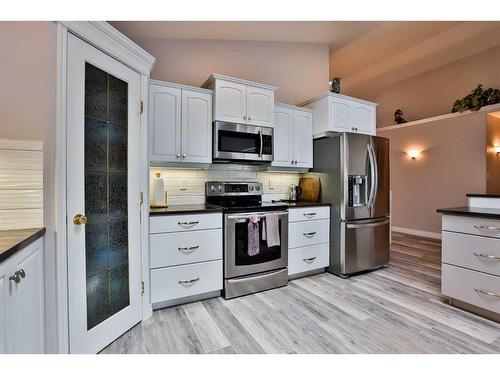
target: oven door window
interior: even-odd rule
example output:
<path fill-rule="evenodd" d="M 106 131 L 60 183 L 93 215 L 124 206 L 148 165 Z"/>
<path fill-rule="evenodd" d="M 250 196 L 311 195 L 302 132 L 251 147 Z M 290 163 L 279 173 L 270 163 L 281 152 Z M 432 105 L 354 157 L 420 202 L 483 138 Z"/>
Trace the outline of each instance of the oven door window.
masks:
<path fill-rule="evenodd" d="M 276 260 L 281 258 L 281 246 L 277 246 L 267 247 L 267 241 L 262 240 L 262 221 L 259 221 L 259 253 L 253 256 L 248 255 L 248 222 L 235 223 L 235 266 L 241 266 L 256 265 Z M 281 239 L 281 221 L 280 219 L 279 231 Z"/>
<path fill-rule="evenodd" d="M 251 154 L 259 154 L 260 148 L 260 139 L 259 134 L 246 133 L 242 132 L 229 131 L 225 130 L 218 130 L 218 152 L 229 152 Z"/>

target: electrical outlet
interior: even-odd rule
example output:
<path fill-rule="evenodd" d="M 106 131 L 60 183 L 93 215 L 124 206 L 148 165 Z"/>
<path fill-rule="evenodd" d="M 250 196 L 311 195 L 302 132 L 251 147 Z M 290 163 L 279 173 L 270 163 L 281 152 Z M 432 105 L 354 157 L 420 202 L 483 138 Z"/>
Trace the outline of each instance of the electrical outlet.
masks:
<path fill-rule="evenodd" d="M 189 189 L 188 188 L 187 181 L 186 180 L 182 180 L 181 183 L 180 191 L 181 189 L 181 191 L 185 191 Z"/>
<path fill-rule="evenodd" d="M 267 180 L 269 181 L 269 186 L 268 184 L 269 190 L 273 190 L 275 189 L 274 184 L 272 179 Z"/>

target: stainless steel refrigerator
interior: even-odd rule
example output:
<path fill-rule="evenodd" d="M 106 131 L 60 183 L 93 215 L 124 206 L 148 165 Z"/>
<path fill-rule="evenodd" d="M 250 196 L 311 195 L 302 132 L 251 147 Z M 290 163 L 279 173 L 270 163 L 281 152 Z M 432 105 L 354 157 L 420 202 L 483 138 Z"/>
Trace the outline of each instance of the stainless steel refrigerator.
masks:
<path fill-rule="evenodd" d="M 321 200 L 331 203 L 330 264 L 327 271 L 343 277 L 361 272 L 375 269 L 387 265 L 389 260 L 390 217 L 389 190 L 389 140 L 381 137 L 350 133 L 342 133 L 314 141 L 314 168 L 312 172 L 320 177 L 321 189 Z"/>

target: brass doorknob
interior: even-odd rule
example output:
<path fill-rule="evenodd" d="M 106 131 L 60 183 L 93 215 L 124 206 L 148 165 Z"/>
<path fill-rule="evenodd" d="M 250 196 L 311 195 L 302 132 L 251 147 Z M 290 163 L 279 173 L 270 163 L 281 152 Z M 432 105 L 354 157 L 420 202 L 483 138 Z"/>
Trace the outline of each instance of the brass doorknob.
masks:
<path fill-rule="evenodd" d="M 73 222 L 75 225 L 79 225 L 86 224 L 87 220 L 87 217 L 81 214 L 76 214 L 73 218 Z"/>

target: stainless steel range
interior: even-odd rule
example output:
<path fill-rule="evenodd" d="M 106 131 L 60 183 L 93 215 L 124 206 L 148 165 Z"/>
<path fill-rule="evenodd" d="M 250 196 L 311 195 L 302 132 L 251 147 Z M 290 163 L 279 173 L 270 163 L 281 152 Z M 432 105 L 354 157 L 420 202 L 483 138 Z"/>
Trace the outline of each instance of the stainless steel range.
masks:
<path fill-rule="evenodd" d="M 208 204 L 222 207 L 224 215 L 224 297 L 228 299 L 286 285 L 288 281 L 288 215 L 287 206 L 281 203 L 262 203 L 262 184 L 254 182 L 206 182 L 206 195 Z"/>

